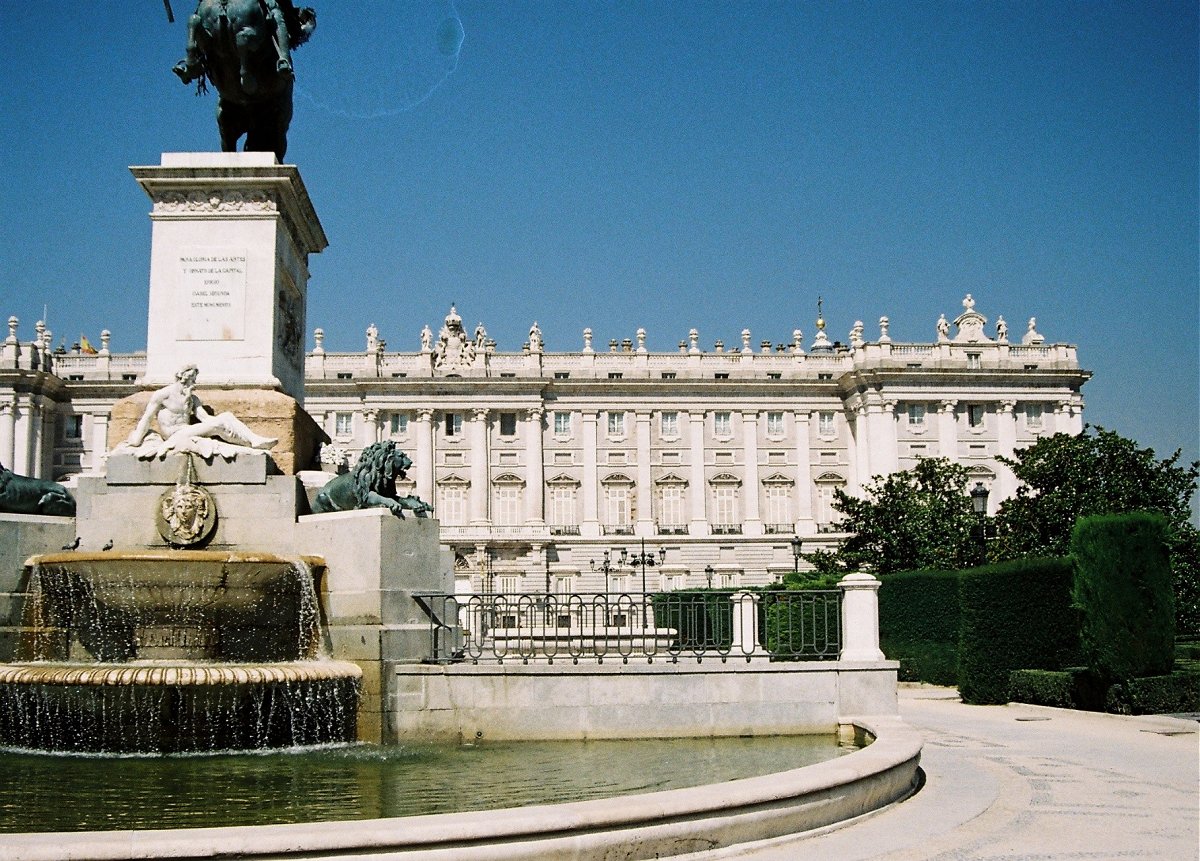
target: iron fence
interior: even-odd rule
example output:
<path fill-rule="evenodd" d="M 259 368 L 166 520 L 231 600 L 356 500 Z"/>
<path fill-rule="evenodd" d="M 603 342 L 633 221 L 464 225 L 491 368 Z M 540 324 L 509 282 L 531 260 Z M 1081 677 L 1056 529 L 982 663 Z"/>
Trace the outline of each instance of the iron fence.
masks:
<path fill-rule="evenodd" d="M 429 663 L 528 662 L 634 660 L 731 659 L 788 661 L 837 659 L 842 647 L 840 590 L 781 591 L 683 590 L 666 592 L 566 593 L 421 594 L 415 597 L 429 617 Z"/>

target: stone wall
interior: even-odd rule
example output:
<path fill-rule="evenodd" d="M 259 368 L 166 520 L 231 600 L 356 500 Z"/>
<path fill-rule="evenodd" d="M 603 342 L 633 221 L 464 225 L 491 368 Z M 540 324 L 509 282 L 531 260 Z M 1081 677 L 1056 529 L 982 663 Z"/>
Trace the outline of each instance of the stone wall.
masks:
<path fill-rule="evenodd" d="M 0 661 L 12 660 L 21 628 L 26 586 L 24 561 L 33 555 L 58 551 L 64 546 L 72 543 L 76 535 L 74 518 L 13 514 L 0 514 Z"/>

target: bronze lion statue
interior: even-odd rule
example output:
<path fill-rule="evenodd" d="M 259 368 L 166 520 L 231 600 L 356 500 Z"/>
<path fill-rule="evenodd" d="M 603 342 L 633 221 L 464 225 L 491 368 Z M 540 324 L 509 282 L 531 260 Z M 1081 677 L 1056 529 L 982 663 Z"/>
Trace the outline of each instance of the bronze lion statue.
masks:
<path fill-rule="evenodd" d="M 352 471 L 333 478 L 318 493 L 312 507 L 315 514 L 378 507 L 388 508 L 394 515 L 403 518 L 403 510 L 409 510 L 419 517 L 424 517 L 433 511 L 433 507 L 415 495 L 397 497 L 396 479 L 404 479 L 413 462 L 391 440 L 372 444 L 364 449 L 357 464 Z"/>
<path fill-rule="evenodd" d="M 60 484 L 52 481 L 18 475 L 0 463 L 0 513 L 32 514 L 74 517 L 76 512 L 76 503 L 68 491 Z"/>

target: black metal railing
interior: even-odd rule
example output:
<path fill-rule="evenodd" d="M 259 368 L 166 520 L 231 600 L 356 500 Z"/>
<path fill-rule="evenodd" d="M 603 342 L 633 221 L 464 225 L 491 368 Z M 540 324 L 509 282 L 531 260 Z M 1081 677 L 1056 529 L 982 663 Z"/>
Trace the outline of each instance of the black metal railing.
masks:
<path fill-rule="evenodd" d="M 423 594 L 416 597 L 430 619 L 430 646 L 427 660 L 435 663 L 468 662 L 543 661 L 666 660 L 693 659 L 836 660 L 841 650 L 841 590 L 784 591 L 680 590 L 654 593 L 515 593 L 458 595 Z"/>

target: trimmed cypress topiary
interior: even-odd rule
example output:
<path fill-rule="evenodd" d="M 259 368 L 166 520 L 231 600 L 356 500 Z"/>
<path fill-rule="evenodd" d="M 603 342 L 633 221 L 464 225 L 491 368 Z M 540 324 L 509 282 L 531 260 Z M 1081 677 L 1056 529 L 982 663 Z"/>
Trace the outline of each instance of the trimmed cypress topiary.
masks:
<path fill-rule="evenodd" d="M 1038 669 L 1059 670 L 1078 661 L 1078 618 L 1071 605 L 1072 563 L 1070 559 L 1051 558 L 1012 560 L 963 572 L 960 583 L 961 623 L 959 650 L 959 690 L 964 702 L 978 704 L 1007 703 L 1010 674 L 1013 669 Z"/>
<path fill-rule="evenodd" d="M 1072 552 L 1077 568 L 1073 591 L 1074 601 L 1081 613 L 1081 650 L 1085 662 L 1109 682 L 1121 682 L 1145 676 L 1169 675 L 1174 659 L 1174 610 L 1172 576 L 1166 543 L 1167 521 L 1161 514 L 1140 512 L 1129 514 L 1099 515 L 1079 519 L 1072 534 Z"/>
<path fill-rule="evenodd" d="M 960 620 L 959 597 L 959 571 L 922 570 L 890 574 L 882 578 L 879 593 L 880 631 L 881 647 L 887 658 L 900 661 L 899 680 L 916 681 L 952 686 L 958 683 L 958 664 L 957 653 Z"/>

